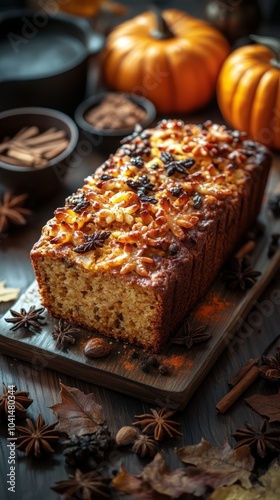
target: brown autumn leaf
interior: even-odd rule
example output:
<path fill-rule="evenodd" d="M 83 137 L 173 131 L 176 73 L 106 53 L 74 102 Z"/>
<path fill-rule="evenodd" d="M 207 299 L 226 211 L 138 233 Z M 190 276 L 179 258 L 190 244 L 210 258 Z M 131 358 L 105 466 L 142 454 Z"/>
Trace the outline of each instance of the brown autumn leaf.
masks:
<path fill-rule="evenodd" d="M 93 394 L 88 394 L 86 395 L 77 388 L 69 387 L 60 382 L 61 388 L 60 390 L 61 402 L 50 407 L 58 419 L 59 424 L 58 424 L 57 429 L 68 434 L 70 437 L 74 435 L 79 436 L 96 432 L 98 425 L 104 422 L 103 411 L 101 406 L 95 402 Z"/>
<path fill-rule="evenodd" d="M 277 394 L 267 396 L 258 394 L 245 398 L 245 402 L 256 412 L 263 416 L 267 417 L 269 422 L 280 422 L 280 392 L 276 393 Z"/>
<path fill-rule="evenodd" d="M 250 490 L 242 488 L 243 487 L 237 484 L 231 486 L 218 488 L 210 495 L 209 500 L 264 500 L 262 499 L 271 500 L 279 500 L 280 482 L 280 465 L 275 461 L 272 464 L 266 473 L 258 478 L 258 482 Z"/>
<path fill-rule="evenodd" d="M 181 497 L 182 494 L 194 494 L 197 496 L 203 495 L 208 490 L 208 475 L 196 467 L 183 468 L 179 468 L 171 472 L 160 452 L 154 458 L 143 470 L 141 476 L 143 480 L 159 493 L 168 495 L 168 497 L 173 499 Z"/>
<path fill-rule="evenodd" d="M 148 484 L 144 482 L 142 478 L 131 475 L 122 465 L 119 474 L 113 479 L 112 483 L 117 491 L 127 494 L 132 495 L 134 499 L 141 500 L 166 500 L 170 497 L 161 494 L 152 489 Z"/>
<path fill-rule="evenodd" d="M 227 442 L 220 448 L 214 446 L 202 438 L 200 442 L 196 445 L 190 445 L 176 450 L 178 456 L 184 463 L 198 467 L 204 484 L 214 489 L 227 485 L 232 485 L 239 480 L 244 488 L 251 488 L 251 483 L 249 478 L 254 465 L 254 460 L 250 453 L 250 449 L 245 446 L 233 450 Z M 197 475 L 195 480 L 198 480 Z"/>

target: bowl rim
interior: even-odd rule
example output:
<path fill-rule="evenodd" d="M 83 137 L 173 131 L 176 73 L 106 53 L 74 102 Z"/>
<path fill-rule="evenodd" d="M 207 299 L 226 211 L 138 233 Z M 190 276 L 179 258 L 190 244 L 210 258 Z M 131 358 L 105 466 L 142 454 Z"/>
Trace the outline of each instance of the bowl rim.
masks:
<path fill-rule="evenodd" d="M 156 117 L 157 113 L 155 106 L 148 98 L 134 93 L 122 91 L 114 91 L 107 90 L 98 93 L 82 101 L 77 107 L 74 113 L 74 118 L 78 126 L 84 131 L 93 134 L 110 138 L 118 137 L 128 135 L 134 131 L 135 125 L 129 127 L 116 129 L 108 129 L 96 128 L 84 119 L 84 113 L 100 103 L 106 96 L 110 94 L 123 95 L 135 102 L 147 112 L 147 117 L 142 121 L 138 123 L 144 128 L 151 124 Z"/>
<path fill-rule="evenodd" d="M 78 128 L 73 119 L 65 113 L 54 109 L 42 107 L 20 107 L 0 112 L 0 123 L 2 119 L 14 116 L 15 117 L 19 115 L 31 115 L 46 116 L 57 119 L 66 124 L 69 129 L 69 144 L 63 152 L 50 160 L 48 162 L 44 167 L 36 168 L 32 166 L 19 166 L 8 164 L 0 160 L 0 167 L 10 171 L 21 172 L 39 172 L 58 164 L 66 158 L 73 152 L 78 142 L 79 134 Z"/>
<path fill-rule="evenodd" d="M 65 64 L 61 70 L 53 71 L 49 70 L 37 76 L 21 76 L 5 78 L 0 82 L 6 84 L 24 82 L 37 82 L 54 78 L 71 71 L 83 64 L 91 55 L 98 54 L 103 48 L 105 44 L 105 37 L 100 33 L 95 30 L 87 19 L 69 14 L 65 12 L 57 12 L 54 16 L 44 11 L 43 12 L 48 18 L 47 23 L 57 23 L 61 22 L 70 27 L 78 28 L 85 37 L 85 43 L 81 42 L 84 51 L 78 55 L 72 62 Z M 27 18 L 32 18 L 37 13 L 37 9 L 27 8 L 19 8 L 15 9 L 9 8 L 11 9 L 1 12 L 0 13 L 0 25 L 6 21 Z M 98 44 L 96 41 L 96 48 L 92 51 L 91 49 L 93 36 L 98 40 Z"/>

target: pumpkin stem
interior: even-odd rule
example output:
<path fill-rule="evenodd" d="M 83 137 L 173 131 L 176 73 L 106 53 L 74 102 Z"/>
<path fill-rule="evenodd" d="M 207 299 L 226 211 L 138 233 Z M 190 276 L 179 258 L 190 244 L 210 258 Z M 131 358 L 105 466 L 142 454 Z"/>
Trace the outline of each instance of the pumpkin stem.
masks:
<path fill-rule="evenodd" d="M 280 40 L 277 39 L 272 37 L 267 37 L 252 35 L 250 35 L 250 39 L 251 39 L 257 43 L 266 47 L 267 47 L 272 50 L 274 56 L 270 61 L 273 66 L 277 68 L 280 68 Z"/>
<path fill-rule="evenodd" d="M 174 35 L 168 26 L 165 20 L 162 15 L 161 10 L 155 5 L 151 5 L 150 10 L 151 8 L 151 10 L 155 16 L 157 25 L 155 29 L 151 31 L 151 36 L 154 38 L 161 39 L 165 39 L 172 38 L 175 36 Z"/>

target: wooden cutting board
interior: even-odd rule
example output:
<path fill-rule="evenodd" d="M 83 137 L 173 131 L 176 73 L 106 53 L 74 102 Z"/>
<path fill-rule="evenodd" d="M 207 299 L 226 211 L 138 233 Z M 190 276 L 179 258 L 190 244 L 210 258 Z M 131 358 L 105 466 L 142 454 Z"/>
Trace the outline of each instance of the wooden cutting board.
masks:
<path fill-rule="evenodd" d="M 87 330 L 82 330 L 82 334 L 77 337 L 76 343 L 65 350 L 60 350 L 55 347 L 55 341 L 52 336 L 53 327 L 57 320 L 51 317 L 44 311 L 46 321 L 40 333 L 33 333 L 24 327 L 14 332 L 10 331 L 13 324 L 5 322 L 5 318 L 12 317 L 9 310 L 0 321 L 0 352 L 28 362 L 38 369 L 50 368 L 97 385 L 102 386 L 157 405 L 177 409 L 183 409 L 226 346 L 236 350 L 243 341 L 244 335 L 242 328 L 255 328 L 262 322 L 261 315 L 262 303 L 244 320 L 280 266 L 280 248 L 272 257 L 268 259 L 268 249 L 271 239 L 271 234 L 280 232 L 280 220 L 273 217 L 271 213 L 264 208 L 259 219 L 265 224 L 265 232 L 257 241 L 252 258 L 254 268 L 262 273 L 257 282 L 252 288 L 244 292 L 233 292 L 227 289 L 221 275 L 216 281 L 203 299 L 189 317 L 190 324 L 197 326 L 208 325 L 207 333 L 212 336 L 208 342 L 195 345 L 190 349 L 169 343 L 161 354 L 157 356 L 160 362 L 169 368 L 170 374 L 165 376 L 160 374 L 155 368 L 149 373 L 145 373 L 140 366 L 146 354 L 141 349 L 111 339 L 112 352 L 108 357 L 91 360 L 83 355 L 83 348 L 88 339 L 97 335 Z M 19 312 L 21 307 L 27 310 L 33 305 L 40 308 L 40 299 L 35 281 L 12 308 Z M 271 303 L 279 301 L 279 297 L 271 295 Z M 133 357 L 136 350 L 138 357 Z"/>

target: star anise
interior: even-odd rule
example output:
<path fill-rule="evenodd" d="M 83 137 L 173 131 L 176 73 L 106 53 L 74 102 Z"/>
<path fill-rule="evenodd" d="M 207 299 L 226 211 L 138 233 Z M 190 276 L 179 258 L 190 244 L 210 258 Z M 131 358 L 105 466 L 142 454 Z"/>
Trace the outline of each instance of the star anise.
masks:
<path fill-rule="evenodd" d="M 194 344 L 198 344 L 210 340 L 211 336 L 212 335 L 206 334 L 207 326 L 203 326 L 193 329 L 192 330 L 188 320 L 186 320 L 183 327 L 183 336 L 171 338 L 171 342 L 178 345 L 183 345 L 188 349 L 190 349 Z"/>
<path fill-rule="evenodd" d="M 104 244 L 106 239 L 110 236 L 111 232 L 109 231 L 95 231 L 93 234 L 89 235 L 85 235 L 85 242 L 82 244 L 74 248 L 74 251 L 78 253 L 85 253 L 92 250 L 103 247 Z"/>
<path fill-rule="evenodd" d="M 89 201 L 85 199 L 84 195 L 84 191 L 83 193 L 74 194 L 65 199 L 66 206 L 69 206 L 74 212 L 79 213 L 81 212 L 90 205 Z"/>
<path fill-rule="evenodd" d="M 148 431 L 152 431 L 156 441 L 160 441 L 167 435 L 171 438 L 177 435 L 183 435 L 175 428 L 181 423 L 168 419 L 175 414 L 175 411 L 166 411 L 166 408 L 163 408 L 158 411 L 154 409 L 150 409 L 151 414 L 136 415 L 135 417 L 139 419 L 139 421 L 132 424 L 134 425 L 143 427 L 143 433 Z"/>
<path fill-rule="evenodd" d="M 28 397 L 30 393 L 23 391 L 17 391 L 17 387 L 13 385 L 13 392 L 10 392 L 8 387 L 3 383 L 3 393 L 0 397 L 0 418 L 3 419 L 8 416 L 8 405 L 9 403 L 8 398 L 10 394 L 14 397 L 13 402 L 15 409 L 15 414 L 18 418 L 22 418 L 26 413 L 28 407 L 32 404 L 33 400 Z"/>
<path fill-rule="evenodd" d="M 69 475 L 69 478 L 66 480 L 59 481 L 52 486 L 52 490 L 62 495 L 64 500 L 70 500 L 76 498 L 82 500 L 98 499 L 103 498 L 109 497 L 109 492 L 108 485 L 109 479 L 102 477 L 98 470 L 93 470 L 86 473 L 82 473 L 78 468 L 75 472 L 75 475 Z"/>
<path fill-rule="evenodd" d="M 235 448 L 238 448 L 244 446 L 249 446 L 251 450 L 256 452 L 263 459 L 267 454 L 272 453 L 280 452 L 280 434 L 279 429 L 273 428 L 268 428 L 267 420 L 264 420 L 261 425 L 260 428 L 256 428 L 249 424 L 245 422 L 245 428 L 241 429 L 237 429 L 233 436 L 237 441 Z"/>
<path fill-rule="evenodd" d="M 157 444 L 155 440 L 149 436 L 144 434 L 143 434 L 138 436 L 138 437 L 135 441 L 132 448 L 132 451 L 142 458 L 144 458 L 148 456 L 153 457 L 154 457 L 157 452 Z"/>
<path fill-rule="evenodd" d="M 240 259 L 233 258 L 229 264 L 228 270 L 223 272 L 223 276 L 227 283 L 228 289 L 235 290 L 239 289 L 244 290 L 252 287 L 256 283 L 257 279 L 262 273 L 258 271 L 255 271 L 246 258 Z"/>
<path fill-rule="evenodd" d="M 31 306 L 28 312 L 23 308 L 20 309 L 20 312 L 10 309 L 10 311 L 13 317 L 11 318 L 5 318 L 6 322 L 12 323 L 15 325 L 9 330 L 15 331 L 22 327 L 26 328 L 30 330 L 34 330 L 37 332 L 41 331 L 40 321 L 42 321 L 46 318 L 41 314 L 44 310 L 44 307 L 36 309 L 35 306 Z"/>
<path fill-rule="evenodd" d="M 39 414 L 35 424 L 29 419 L 26 420 L 27 427 L 20 426 L 16 426 L 16 429 L 21 435 L 17 437 L 17 448 L 21 451 L 25 451 L 25 455 L 33 455 L 36 457 L 40 457 L 42 454 L 44 452 L 48 454 L 54 453 L 54 449 L 51 446 L 51 444 L 56 444 L 59 439 L 59 431 L 54 430 L 56 423 L 49 425 L 45 423 L 41 414 Z"/>
<path fill-rule="evenodd" d="M 150 191 L 154 191 L 155 187 L 153 183 L 151 183 L 149 177 L 146 175 L 142 175 L 136 180 L 129 179 L 125 182 L 129 187 L 137 192 L 137 194 L 142 201 L 146 202 L 150 202 L 154 204 L 155 204 L 159 201 L 151 196 L 147 196 Z"/>
<path fill-rule="evenodd" d="M 65 349 L 67 348 L 69 344 L 75 344 L 76 339 L 75 338 L 76 335 L 81 332 L 81 329 L 70 324 L 61 319 L 60 319 L 56 325 L 55 324 L 54 329 L 52 333 L 52 337 L 56 340 L 56 347 L 59 349 Z"/>
<path fill-rule="evenodd" d="M 23 207 L 24 203 L 29 195 L 25 194 L 19 195 L 14 197 L 11 192 L 6 192 L 3 197 L 2 202 L 0 200 L 0 234 L 7 230 L 11 222 L 12 223 L 18 225 L 26 225 L 26 220 L 25 216 L 31 215 L 32 212 L 28 209 Z"/>
<path fill-rule="evenodd" d="M 278 346 L 276 350 L 276 354 L 275 357 L 271 356 L 262 356 L 262 360 L 264 363 L 259 369 L 262 376 L 266 379 L 273 382 L 280 382 L 280 346 Z"/>
<path fill-rule="evenodd" d="M 268 201 L 268 207 L 269 209 L 273 214 L 276 218 L 280 217 L 280 194 L 276 194 L 271 196 Z"/>
<path fill-rule="evenodd" d="M 176 159 L 173 154 L 172 154 L 168 152 L 162 152 L 161 154 L 161 158 L 165 165 L 167 176 L 171 176 L 172 175 L 176 172 L 185 174 L 187 173 L 187 169 L 191 167 L 195 164 L 195 160 L 191 158 L 189 158 L 182 160 L 176 160 Z"/>

